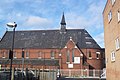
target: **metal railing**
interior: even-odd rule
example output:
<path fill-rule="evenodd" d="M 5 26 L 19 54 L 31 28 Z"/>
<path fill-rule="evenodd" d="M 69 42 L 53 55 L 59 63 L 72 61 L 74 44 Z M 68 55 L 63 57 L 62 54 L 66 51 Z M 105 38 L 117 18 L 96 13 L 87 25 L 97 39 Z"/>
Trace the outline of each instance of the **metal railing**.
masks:
<path fill-rule="evenodd" d="M 36 69 L 32 68 L 34 69 L 30 68 L 26 68 L 26 69 L 22 71 L 22 68 L 17 69 L 19 68 L 15 69 L 12 69 L 12 80 L 56 80 L 57 78 L 57 73 L 56 69 Z M 0 71 L 0 80 L 8 80 L 9 79 L 9 75 L 10 69 L 6 68 L 2 68 Z"/>
<path fill-rule="evenodd" d="M 99 78 L 100 76 L 103 72 L 103 70 L 89 70 L 85 69 L 87 70 L 74 69 L 63 69 L 59 71 L 61 76 L 63 77 L 76 78 L 84 78 L 82 77 L 87 78 Z"/>
<path fill-rule="evenodd" d="M 24 71 L 24 77 L 25 79 L 24 80 L 27 80 L 27 78 L 35 78 L 31 80 L 56 80 L 57 78 L 57 77 L 72 78 L 99 78 L 104 72 L 104 70 L 92 70 L 84 69 L 86 70 L 80 69 L 59 69 L 61 70 L 57 69 L 42 69 L 28 68 L 28 72 L 26 69 L 24 69 L 23 73 Z M 20 74 L 22 73 L 22 69 L 21 68 L 17 70 L 13 70 L 14 75 L 16 75 L 14 80 L 23 80 L 21 79 L 18 78 L 23 75 Z M 6 75 L 7 76 L 10 75 L 6 73 L 10 71 L 9 70 L 5 68 L 6 69 L 1 68 L 3 69 L 0 71 L 0 79 L 1 77 L 6 78 L 8 78 L 4 76 Z M 29 73 L 31 73 L 33 77 L 29 76 L 31 74 Z M 30 74 L 28 76 L 27 72 L 28 73 Z M 3 80 L 8 80 L 6 79 L 5 79 Z M 17 71 L 17 75 L 16 73 Z"/>

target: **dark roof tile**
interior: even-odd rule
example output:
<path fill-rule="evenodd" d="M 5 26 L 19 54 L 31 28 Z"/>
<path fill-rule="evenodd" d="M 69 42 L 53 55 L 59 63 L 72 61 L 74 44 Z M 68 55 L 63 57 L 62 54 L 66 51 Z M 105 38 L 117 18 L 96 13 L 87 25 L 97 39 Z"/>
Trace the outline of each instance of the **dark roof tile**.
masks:
<path fill-rule="evenodd" d="M 61 33 L 60 30 L 41 30 L 25 31 L 16 31 L 15 33 L 14 48 L 63 48 L 66 44 L 70 38 L 71 36 L 73 40 L 79 48 L 100 48 L 100 47 L 96 42 L 85 29 L 66 29 L 66 32 L 65 33 Z M 12 33 L 13 35 L 12 31 L 7 31 L 4 35 L 0 42 L 0 49 L 4 49 L 4 48 L 8 49 L 11 48 L 12 42 Z M 92 39 L 86 39 L 86 37 L 90 37 Z M 91 44 L 86 44 L 86 42 L 91 42 Z"/>

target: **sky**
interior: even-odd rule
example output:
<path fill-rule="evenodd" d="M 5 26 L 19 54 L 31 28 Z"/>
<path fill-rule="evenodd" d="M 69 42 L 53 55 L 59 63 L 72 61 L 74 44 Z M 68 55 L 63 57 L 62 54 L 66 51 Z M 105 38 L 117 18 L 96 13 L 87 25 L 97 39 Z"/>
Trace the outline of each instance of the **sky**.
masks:
<path fill-rule="evenodd" d="M 89 33 L 103 49 L 104 47 L 104 32 L 103 21 L 103 17 L 102 13 L 106 4 L 107 0 L 2 0 L 0 3 L 0 37 L 1 39 L 6 31 L 7 30 L 11 31 L 13 29 L 8 28 L 6 25 L 6 23 L 11 22 L 15 22 L 17 23 L 17 27 L 16 30 L 47 30 L 56 29 L 60 29 L 60 23 L 62 16 L 63 12 L 64 12 L 66 23 L 66 28 L 69 29 L 86 29 Z"/>

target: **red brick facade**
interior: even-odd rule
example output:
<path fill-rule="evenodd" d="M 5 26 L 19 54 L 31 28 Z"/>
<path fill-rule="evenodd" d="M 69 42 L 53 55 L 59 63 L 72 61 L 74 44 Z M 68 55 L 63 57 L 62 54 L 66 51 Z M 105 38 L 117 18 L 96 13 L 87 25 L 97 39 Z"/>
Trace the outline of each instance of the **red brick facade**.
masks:
<path fill-rule="evenodd" d="M 79 49 L 75 44 L 71 38 L 66 44 L 66 46 L 62 49 L 24 49 L 25 54 L 24 58 L 29 60 L 30 59 L 38 59 L 36 60 L 45 59 L 55 59 L 59 60 L 59 66 L 55 66 L 35 65 L 29 64 L 29 63 L 24 65 L 24 67 L 35 68 L 40 68 L 40 69 L 44 67 L 44 68 L 48 69 L 52 68 L 69 69 L 102 69 L 104 66 L 103 62 L 104 58 L 104 51 L 102 51 L 98 49 Z M 14 59 L 21 59 L 22 57 L 21 52 L 22 54 L 22 49 L 15 49 L 14 52 L 13 57 L 14 55 Z M 2 49 L 4 50 L 0 50 L 0 58 L 3 59 L 8 59 L 8 50 Z M 20 63 L 19 65 L 13 64 L 13 67 L 18 68 L 22 67 Z M 2 64 L 2 67 L 7 66 L 5 67 L 9 67 L 9 65 Z M 53 56 L 52 54 L 53 51 Z M 98 57 L 97 55 L 98 53 Z"/>

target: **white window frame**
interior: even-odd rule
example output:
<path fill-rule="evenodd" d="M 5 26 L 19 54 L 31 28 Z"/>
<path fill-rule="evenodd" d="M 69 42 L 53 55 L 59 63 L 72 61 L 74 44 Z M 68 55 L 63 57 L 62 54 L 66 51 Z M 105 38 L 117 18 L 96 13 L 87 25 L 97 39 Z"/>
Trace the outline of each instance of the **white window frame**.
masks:
<path fill-rule="evenodd" d="M 119 9 L 117 13 L 118 21 L 119 23 L 120 21 L 120 13 Z"/>
<path fill-rule="evenodd" d="M 38 52 L 38 59 L 42 59 L 42 52 L 40 52 L 42 51 Z"/>
<path fill-rule="evenodd" d="M 116 50 L 118 50 L 120 47 L 119 38 L 116 38 L 115 41 Z"/>
<path fill-rule="evenodd" d="M 4 50 L 3 53 L 2 58 L 6 58 L 5 57 L 6 52 Z"/>
<path fill-rule="evenodd" d="M 112 19 L 112 14 L 111 10 L 108 14 L 108 21 L 110 22 Z"/>
<path fill-rule="evenodd" d="M 99 59 L 99 54 L 96 54 L 96 58 Z"/>
<path fill-rule="evenodd" d="M 68 49 L 67 52 L 66 57 L 67 61 L 65 62 L 70 62 L 70 51 Z"/>
<path fill-rule="evenodd" d="M 92 59 L 92 53 L 89 49 L 88 54 L 88 58 L 91 59 Z"/>
<path fill-rule="evenodd" d="M 13 51 L 13 57 L 16 58 L 17 58 L 17 52 L 15 51 Z"/>
<path fill-rule="evenodd" d="M 26 58 L 28 59 L 30 54 L 28 49 L 27 51 L 26 49 Z"/>
<path fill-rule="evenodd" d="M 112 5 L 114 5 L 114 4 L 116 0 L 111 0 Z"/>
<path fill-rule="evenodd" d="M 51 51 L 51 59 L 55 59 L 55 52 L 53 51 Z"/>
<path fill-rule="evenodd" d="M 96 58 L 99 59 L 100 52 L 98 50 L 96 53 Z"/>
<path fill-rule="evenodd" d="M 115 61 L 115 52 L 113 50 L 111 53 L 111 61 Z"/>
<path fill-rule="evenodd" d="M 74 62 L 75 50 L 76 49 L 72 49 L 72 62 Z"/>

